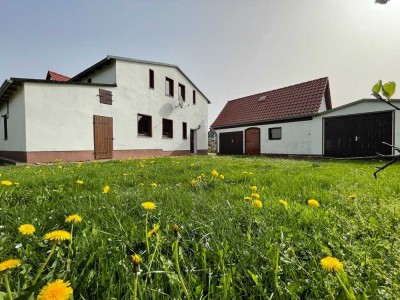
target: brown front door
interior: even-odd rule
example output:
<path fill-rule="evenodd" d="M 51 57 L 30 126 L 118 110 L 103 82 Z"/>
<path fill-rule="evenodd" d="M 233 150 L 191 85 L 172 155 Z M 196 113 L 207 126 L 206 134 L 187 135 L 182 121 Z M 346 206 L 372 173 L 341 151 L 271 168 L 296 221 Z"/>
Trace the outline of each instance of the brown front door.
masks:
<path fill-rule="evenodd" d="M 94 115 L 93 121 L 94 131 L 94 155 L 95 159 L 108 159 L 112 158 L 113 148 L 113 119 L 110 117 L 98 116 Z"/>
<path fill-rule="evenodd" d="M 250 128 L 245 131 L 245 153 L 249 155 L 259 155 L 260 153 L 260 129 L 258 128 Z"/>

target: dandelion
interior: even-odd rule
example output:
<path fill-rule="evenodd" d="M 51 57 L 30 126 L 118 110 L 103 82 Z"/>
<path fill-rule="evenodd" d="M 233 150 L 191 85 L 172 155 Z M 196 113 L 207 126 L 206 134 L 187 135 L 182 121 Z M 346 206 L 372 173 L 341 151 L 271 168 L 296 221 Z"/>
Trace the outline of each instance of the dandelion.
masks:
<path fill-rule="evenodd" d="M 257 193 L 253 193 L 250 195 L 254 198 L 259 199 L 260 197 L 261 196 Z"/>
<path fill-rule="evenodd" d="M 347 196 L 347 199 L 351 200 L 355 200 L 357 197 L 357 195 L 355 194 L 351 194 Z"/>
<path fill-rule="evenodd" d="M 192 162 L 191 167 L 194 167 L 196 165 L 193 163 Z"/>
<path fill-rule="evenodd" d="M 109 192 L 110 188 L 107 184 L 103 189 L 103 193 L 105 194 Z"/>
<path fill-rule="evenodd" d="M 85 182 L 82 180 L 77 180 L 76 183 L 80 185 L 81 185 Z"/>
<path fill-rule="evenodd" d="M 248 172 L 246 171 L 241 172 L 244 174 L 248 174 Z"/>
<path fill-rule="evenodd" d="M 152 202 L 144 202 L 141 204 L 144 209 L 148 210 L 152 210 L 156 208 L 156 205 Z"/>
<path fill-rule="evenodd" d="M 31 224 L 23 224 L 18 227 L 19 232 L 23 235 L 33 235 L 35 231 L 35 227 Z"/>
<path fill-rule="evenodd" d="M 140 255 L 136 254 L 135 254 L 131 256 L 133 264 L 136 266 L 137 266 L 141 263 L 142 259 Z"/>
<path fill-rule="evenodd" d="M 211 172 L 212 176 L 217 177 L 219 176 L 219 173 L 215 170 L 214 170 Z"/>
<path fill-rule="evenodd" d="M 252 192 L 256 192 L 257 190 L 257 186 L 252 186 L 250 187 L 252 191 Z"/>
<path fill-rule="evenodd" d="M 308 199 L 308 205 L 314 207 L 314 208 L 318 208 L 320 205 L 318 201 L 314 199 L 310 199 L 309 201 Z"/>
<path fill-rule="evenodd" d="M 193 179 L 191 182 L 192 185 L 196 185 L 197 183 L 197 181 Z"/>
<path fill-rule="evenodd" d="M 22 263 L 21 260 L 17 259 L 10 259 L 5 261 L 4 261 L 0 263 L 0 272 L 11 269 L 18 267 Z"/>
<path fill-rule="evenodd" d="M 66 231 L 62 230 L 57 230 L 46 234 L 44 237 L 45 240 L 55 241 L 58 242 L 66 240 L 71 240 L 72 237 L 70 233 Z"/>
<path fill-rule="evenodd" d="M 252 197 L 245 196 L 244 199 L 246 201 L 251 201 L 252 199 Z"/>
<path fill-rule="evenodd" d="M 125 176 L 129 175 L 126 173 L 121 174 L 124 176 Z"/>
<path fill-rule="evenodd" d="M 224 175 L 220 174 L 222 175 L 219 175 L 219 178 L 222 180 L 224 180 Z"/>
<path fill-rule="evenodd" d="M 288 209 L 288 205 L 287 201 L 283 200 L 284 199 L 280 199 L 279 202 L 280 204 L 284 206 L 285 209 Z"/>
<path fill-rule="evenodd" d="M 198 177 L 197 175 L 197 179 L 200 180 L 203 178 L 200 174 Z"/>
<path fill-rule="evenodd" d="M 63 280 L 59 279 L 56 280 L 46 285 L 40 292 L 38 296 L 37 300 L 66 300 L 70 299 L 71 295 L 73 294 L 73 290 L 70 286 L 70 282 L 68 281 L 64 282 Z"/>
<path fill-rule="evenodd" d="M 320 260 L 321 265 L 324 270 L 324 271 L 331 272 L 339 272 L 344 271 L 343 264 L 337 258 L 331 257 L 328 256 Z"/>
<path fill-rule="evenodd" d="M 258 200 L 254 200 L 252 203 L 252 206 L 258 208 L 262 208 L 263 206 L 262 201 Z"/>
<path fill-rule="evenodd" d="M 64 167 L 62 166 L 57 166 L 57 168 L 62 169 Z"/>
<path fill-rule="evenodd" d="M 78 223 L 82 221 L 82 219 L 79 215 L 75 214 L 68 216 L 65 220 L 65 222 L 70 223 Z"/>
<path fill-rule="evenodd" d="M 1 180 L 1 185 L 10 186 L 12 185 L 12 182 L 8 180 L 3 180 L 2 182 Z"/>
<path fill-rule="evenodd" d="M 151 183 L 152 188 L 153 187 L 157 187 L 158 186 L 157 183 Z"/>
<path fill-rule="evenodd" d="M 147 234 L 147 238 L 150 238 L 153 234 L 157 233 L 158 229 L 159 231 L 160 225 L 159 226 L 158 224 L 154 226 L 152 230 L 150 230 Z"/>
<path fill-rule="evenodd" d="M 139 167 L 144 168 L 144 165 L 142 164 L 139 165 L 141 166 Z"/>

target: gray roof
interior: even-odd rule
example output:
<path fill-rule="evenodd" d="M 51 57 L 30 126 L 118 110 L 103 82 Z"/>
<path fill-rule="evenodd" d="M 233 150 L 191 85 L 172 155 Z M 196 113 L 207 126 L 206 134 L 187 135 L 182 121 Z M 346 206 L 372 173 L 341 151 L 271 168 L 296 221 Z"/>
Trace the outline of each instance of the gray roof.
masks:
<path fill-rule="evenodd" d="M 85 76 L 89 73 L 99 68 L 105 64 L 109 63 L 112 60 L 117 60 L 138 63 L 153 65 L 156 65 L 168 67 L 175 68 L 180 72 L 181 72 L 184 77 L 196 88 L 207 101 L 209 103 L 211 103 L 207 97 L 204 94 L 191 80 L 177 65 L 169 64 L 158 62 L 142 60 L 134 59 L 124 57 L 109 55 L 107 57 L 78 74 L 70 79 L 70 81 L 75 81 Z"/>

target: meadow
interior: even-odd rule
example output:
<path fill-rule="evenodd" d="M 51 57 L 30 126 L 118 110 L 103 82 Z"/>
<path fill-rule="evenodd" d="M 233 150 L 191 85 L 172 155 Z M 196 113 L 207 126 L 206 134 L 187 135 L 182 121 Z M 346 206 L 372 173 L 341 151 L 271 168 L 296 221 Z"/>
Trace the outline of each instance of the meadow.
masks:
<path fill-rule="evenodd" d="M 0 168 L 0 299 L 51 299 L 50 290 L 67 300 L 73 291 L 72 299 L 400 299 L 399 277 L 400 165 L 394 165 L 379 174 L 376 181 L 371 173 L 383 162 L 374 161 L 362 162 L 294 160 L 253 157 L 185 156 L 119 161 L 12 166 Z M 34 226 L 20 228 L 25 224 Z"/>

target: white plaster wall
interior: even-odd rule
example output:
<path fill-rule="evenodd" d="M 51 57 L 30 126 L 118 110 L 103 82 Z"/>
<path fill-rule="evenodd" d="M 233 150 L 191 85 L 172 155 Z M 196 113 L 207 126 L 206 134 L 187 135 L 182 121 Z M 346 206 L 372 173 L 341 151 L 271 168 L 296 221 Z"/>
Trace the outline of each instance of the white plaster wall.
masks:
<path fill-rule="evenodd" d="M 110 65 L 103 65 L 101 69 L 97 70 L 93 73 L 83 77 L 80 81 L 81 82 L 86 82 L 90 78 L 92 79 L 92 83 L 115 84 L 116 82 L 116 65 L 115 61 L 110 61 Z"/>
<path fill-rule="evenodd" d="M 371 100 L 365 102 L 357 103 L 351 106 L 325 113 L 315 117 L 312 121 L 312 135 L 313 137 L 311 149 L 311 154 L 323 155 L 323 118 L 337 116 L 357 114 L 384 111 L 391 111 L 394 109 L 386 104 L 380 101 L 376 100 Z M 399 146 L 400 140 L 400 115 L 397 111 L 394 118 L 395 128 L 394 144 Z"/>
<path fill-rule="evenodd" d="M 9 116 L 7 125 L 8 129 L 8 139 L 4 141 L 4 124 L 3 119 L 4 118 L 0 117 L 0 151 L 26 151 L 25 126 L 24 88 L 20 86 L 9 101 Z M 0 108 L 0 116 L 7 113 L 7 105 L 5 102 Z"/>
<path fill-rule="evenodd" d="M 323 96 L 320 107 L 318 112 L 320 112 L 318 113 L 322 112 L 326 111 L 326 101 L 325 96 Z"/>
<path fill-rule="evenodd" d="M 192 105 L 192 92 L 194 88 L 176 68 L 156 66 L 151 66 L 155 73 L 155 90 L 149 89 L 149 65 L 136 63 L 117 61 L 115 68 L 118 87 L 104 87 L 113 93 L 113 105 L 106 105 L 99 102 L 98 87 L 63 84 L 25 83 L 26 105 L 27 151 L 68 151 L 93 150 L 94 145 L 93 136 L 93 115 L 113 117 L 114 150 L 151 149 L 161 149 L 165 151 L 184 150 L 190 150 L 190 129 L 200 128 L 197 132 L 197 149 L 202 150 L 207 149 L 207 119 L 208 109 L 206 100 L 196 89 L 196 105 Z M 137 133 L 137 114 L 144 114 L 152 116 L 152 137 L 139 137 Z M 173 119 L 173 139 L 162 138 L 162 118 Z M 186 88 L 186 101 L 188 105 L 183 108 L 177 108 L 178 83 L 184 84 Z M 174 79 L 175 91 L 175 99 L 165 95 L 165 76 Z M 182 122 L 187 122 L 187 140 L 182 139 Z M 110 70 L 105 70 L 104 78 L 113 78 L 109 75 Z"/>
<path fill-rule="evenodd" d="M 224 132 L 243 131 L 243 146 L 245 143 L 245 129 L 255 127 L 260 128 L 260 148 L 261 154 L 310 154 L 311 150 L 312 130 L 312 120 L 304 121 L 285 123 L 281 123 L 253 126 L 224 129 L 218 129 L 215 131 L 219 134 Z M 282 140 L 269 140 L 268 137 L 269 128 L 275 128 L 280 126 L 282 129 Z M 243 148 L 245 152 L 245 145 Z"/>

